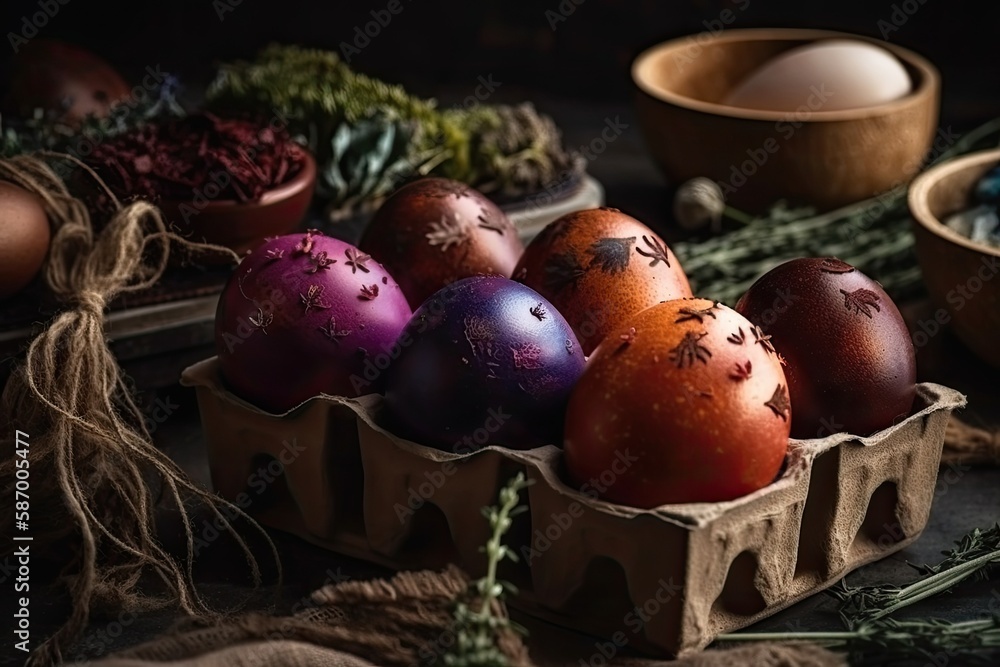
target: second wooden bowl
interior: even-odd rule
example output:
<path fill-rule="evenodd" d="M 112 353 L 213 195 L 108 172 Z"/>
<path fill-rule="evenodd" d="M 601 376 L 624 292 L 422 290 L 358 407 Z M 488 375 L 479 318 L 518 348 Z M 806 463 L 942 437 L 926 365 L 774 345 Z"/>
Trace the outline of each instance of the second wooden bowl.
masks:
<path fill-rule="evenodd" d="M 975 153 L 942 163 L 925 172 L 913 182 L 908 193 L 908 204 L 913 217 L 915 249 L 926 286 L 936 308 L 935 321 L 939 324 L 949 324 L 957 336 L 979 357 L 996 368 L 1000 368 L 1000 347 L 997 340 L 1000 323 L 1000 249 L 976 243 L 945 226 L 942 221 L 952 214 L 972 207 L 971 194 L 977 182 L 987 171 L 1000 164 L 1000 148 Z M 914 334 L 915 345 L 921 343 L 920 336 L 930 336 L 937 330 L 931 325 Z"/>

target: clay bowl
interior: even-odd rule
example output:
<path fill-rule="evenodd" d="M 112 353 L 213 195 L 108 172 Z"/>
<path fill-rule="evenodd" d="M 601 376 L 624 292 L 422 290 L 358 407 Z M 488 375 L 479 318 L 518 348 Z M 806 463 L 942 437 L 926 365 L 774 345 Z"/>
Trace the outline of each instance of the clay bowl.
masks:
<path fill-rule="evenodd" d="M 189 201 L 163 200 L 159 206 L 172 230 L 192 241 L 224 246 L 242 255 L 260 243 L 265 237 L 282 235 L 295 231 L 301 224 L 310 206 L 316 184 L 317 170 L 315 161 L 308 151 L 300 149 L 302 168 L 292 179 L 268 191 L 257 202 L 245 203 L 229 200 Z M 202 264 L 214 265 L 231 263 L 231 257 L 220 253 L 201 252 L 196 255 L 182 249 L 172 251 L 172 256 Z"/>
<path fill-rule="evenodd" d="M 952 214 L 969 207 L 970 195 L 977 181 L 989 170 L 1000 163 L 1000 148 L 975 153 L 944 162 L 928 170 L 915 179 L 908 191 L 908 204 L 912 215 L 916 253 L 927 289 L 936 308 L 935 319 L 938 323 L 949 323 L 956 335 L 980 358 L 996 368 L 1000 368 L 1000 338 L 1000 250 L 975 243 L 946 227 L 942 221 Z"/>
<path fill-rule="evenodd" d="M 938 117 L 941 78 L 933 65 L 917 54 L 892 44 L 840 32 L 797 29 L 726 30 L 714 36 L 707 32 L 661 43 L 641 53 L 632 64 L 638 117 L 648 148 L 673 187 L 698 175 L 732 186 L 724 189 L 729 203 L 750 212 L 760 212 L 779 199 L 827 210 L 868 198 L 909 181 L 918 171 L 933 141 Z M 754 69 L 783 51 L 822 39 L 834 38 L 859 39 L 877 44 L 897 56 L 912 77 L 913 91 L 902 99 L 874 107 L 823 111 L 821 103 L 792 113 L 741 108 L 721 104 L 727 93 Z"/>

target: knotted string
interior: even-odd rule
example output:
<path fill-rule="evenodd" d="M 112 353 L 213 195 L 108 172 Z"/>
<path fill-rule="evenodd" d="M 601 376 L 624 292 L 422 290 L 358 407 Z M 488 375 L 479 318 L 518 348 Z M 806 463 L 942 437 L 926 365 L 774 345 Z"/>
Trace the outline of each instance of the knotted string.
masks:
<path fill-rule="evenodd" d="M 194 485 L 174 462 L 156 448 L 127 379 L 108 346 L 104 326 L 104 309 L 116 296 L 153 287 L 166 269 L 171 242 L 196 252 L 228 252 L 236 263 L 240 258 L 229 249 L 191 242 L 168 231 L 159 210 L 145 200 L 123 206 L 95 173 L 73 157 L 52 153 L 39 153 L 0 160 L 0 177 L 38 196 L 53 228 L 52 244 L 42 272 L 46 286 L 66 306 L 29 345 L 24 362 L 13 371 L 0 400 L 11 438 L 17 429 L 29 435 L 32 508 L 31 532 L 35 549 L 70 539 L 64 573 L 73 604 L 68 621 L 32 653 L 29 664 L 52 664 L 62 660 L 62 650 L 86 628 L 92 608 L 101 602 L 119 609 L 139 609 L 175 603 L 190 616 L 214 617 L 193 583 L 194 535 L 185 497 L 202 501 L 236 540 L 248 561 L 256 588 L 262 582 L 258 561 L 221 510 L 249 521 L 265 538 L 281 571 L 276 547 L 264 530 L 236 506 Z M 98 231 L 92 223 L 87 206 L 71 194 L 62 180 L 45 159 L 71 161 L 94 181 L 115 208 L 110 221 Z M 186 538 L 186 567 L 164 550 L 155 537 L 155 486 L 166 492 L 181 516 Z M 16 474 L 13 440 L 5 440 L 0 469 L 0 511 L 13 522 Z M 168 588 L 166 597 L 139 596 L 134 590 L 145 572 L 154 572 Z"/>

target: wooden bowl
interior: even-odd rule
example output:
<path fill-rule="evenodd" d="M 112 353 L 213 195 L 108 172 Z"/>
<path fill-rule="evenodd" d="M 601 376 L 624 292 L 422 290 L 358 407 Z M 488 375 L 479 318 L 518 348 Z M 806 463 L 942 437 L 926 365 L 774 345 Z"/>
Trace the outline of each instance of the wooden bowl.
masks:
<path fill-rule="evenodd" d="M 825 210 L 862 200 L 903 184 L 918 172 L 937 129 L 941 78 L 933 65 L 913 52 L 886 42 L 838 32 L 797 29 L 726 30 L 714 36 L 707 32 L 662 43 L 642 52 L 632 64 L 638 117 L 648 148 L 673 186 L 700 175 L 721 183 L 730 204 L 757 213 L 780 199 Z M 904 98 L 873 107 L 823 111 L 821 104 L 816 111 L 784 112 L 739 108 L 720 103 L 731 89 L 756 68 L 781 52 L 819 40 L 832 38 L 862 40 L 881 46 L 897 56 L 913 79 L 913 91 Z"/>
<path fill-rule="evenodd" d="M 957 336 L 979 357 L 996 368 L 1000 368 L 1000 275 L 1000 249 L 977 244 L 947 227 L 941 221 L 950 215 L 970 207 L 970 196 L 977 181 L 989 170 L 1000 163 L 1000 148 L 975 153 L 945 162 L 928 170 L 915 179 L 908 191 L 908 205 L 912 214 L 916 253 L 928 291 L 937 309 L 933 322 L 927 322 L 919 328 L 928 336 L 945 324 L 950 324 Z M 920 345 L 920 333 L 914 333 L 914 343 Z"/>
<path fill-rule="evenodd" d="M 160 201 L 159 206 L 172 229 L 189 240 L 223 246 L 242 255 L 260 243 L 265 237 L 283 235 L 294 231 L 300 226 L 310 206 L 316 185 L 317 171 L 315 160 L 306 150 L 301 149 L 302 168 L 292 179 L 266 192 L 257 202 L 245 203 L 232 200 L 186 201 Z M 200 253 L 192 260 L 200 264 L 224 264 L 232 262 L 230 257 L 215 253 Z M 189 252 L 181 250 L 175 253 L 187 259 Z"/>

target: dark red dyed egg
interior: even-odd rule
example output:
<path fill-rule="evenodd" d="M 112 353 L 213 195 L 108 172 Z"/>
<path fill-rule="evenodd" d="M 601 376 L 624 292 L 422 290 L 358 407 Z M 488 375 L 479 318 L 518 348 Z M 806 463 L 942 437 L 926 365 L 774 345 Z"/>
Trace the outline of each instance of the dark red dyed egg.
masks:
<path fill-rule="evenodd" d="M 580 341 L 585 354 L 590 354 L 610 331 L 620 328 L 625 321 L 642 310 L 663 301 L 692 296 L 688 280 L 678 260 L 664 241 L 644 224 L 614 208 L 597 208 L 570 213 L 551 223 L 528 245 L 514 273 L 514 278 L 542 294 L 566 317 Z"/>
<path fill-rule="evenodd" d="M 397 280 L 412 307 L 416 308 L 437 290 L 457 280 L 477 275 L 496 275 L 509 278 L 523 250 L 523 246 L 513 225 L 499 207 L 475 189 L 457 181 L 441 178 L 422 178 L 401 187 L 384 202 L 368 225 L 359 247 L 384 265 Z"/>
<path fill-rule="evenodd" d="M 771 342 L 787 362 L 786 371 L 795 418 L 792 425 L 793 438 L 820 438 L 838 431 L 865 436 L 886 428 L 910 413 L 916 390 L 916 362 L 910 334 L 895 304 L 878 283 L 850 265 L 835 258 L 801 258 L 782 263 L 758 279 L 735 305 L 737 310 L 771 336 Z"/>

